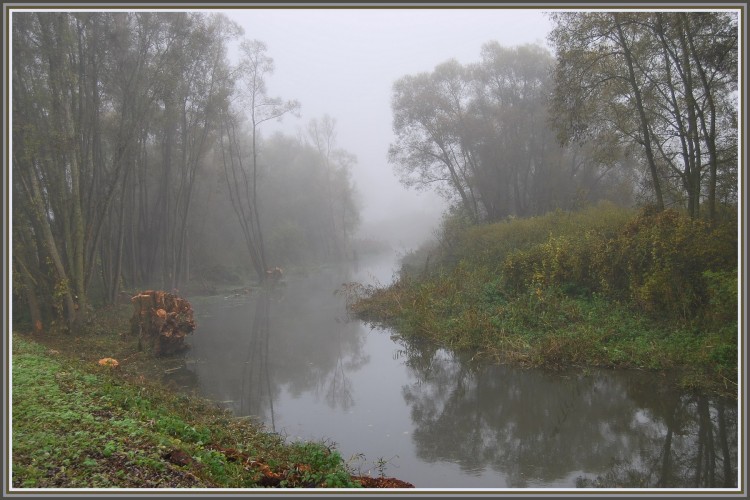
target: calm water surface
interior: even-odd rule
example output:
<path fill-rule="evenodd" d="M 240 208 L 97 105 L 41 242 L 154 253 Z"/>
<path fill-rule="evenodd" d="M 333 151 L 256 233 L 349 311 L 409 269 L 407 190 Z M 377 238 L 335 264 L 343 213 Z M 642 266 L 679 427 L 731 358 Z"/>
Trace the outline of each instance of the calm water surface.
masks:
<path fill-rule="evenodd" d="M 290 440 L 325 440 L 362 472 L 397 477 L 422 488 L 715 487 L 737 487 L 737 403 L 667 389 L 665 376 L 633 371 L 549 372 L 478 363 L 427 345 L 405 343 L 392 331 L 372 328 L 347 316 L 343 296 L 334 292 L 345 282 L 389 283 L 396 255 L 388 255 L 357 265 L 286 276 L 284 282 L 268 293 L 223 297 L 191 298 L 198 327 L 190 340 L 192 348 L 182 362 L 184 367 L 169 374 L 175 384 L 210 398 L 240 416 L 253 416 Z"/>

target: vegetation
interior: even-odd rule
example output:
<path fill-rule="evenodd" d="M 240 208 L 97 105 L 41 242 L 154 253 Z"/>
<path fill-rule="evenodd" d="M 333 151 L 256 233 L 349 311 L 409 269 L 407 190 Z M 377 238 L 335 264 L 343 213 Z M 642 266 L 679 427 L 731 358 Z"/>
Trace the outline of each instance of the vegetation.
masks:
<path fill-rule="evenodd" d="M 356 159 L 336 146 L 334 119 L 312 120 L 308 136 L 263 139 L 262 124 L 297 110 L 300 103 L 270 98 L 264 81 L 274 68 L 263 42 L 242 39 L 242 29 L 223 15 L 196 12 L 13 12 L 12 178 L 13 214 L 13 307 L 16 324 L 31 324 L 38 332 L 82 327 L 94 307 L 116 303 L 121 291 L 155 288 L 169 291 L 208 284 L 261 280 L 269 267 L 318 264 L 348 256 L 348 240 L 359 220 L 350 170 Z M 240 58 L 234 65 L 226 55 L 232 43 L 240 43 Z"/>
<path fill-rule="evenodd" d="M 700 216 L 703 207 L 709 219 L 715 218 L 721 204 L 736 204 L 737 159 L 738 17 L 732 12 L 563 12 L 550 14 L 554 26 L 548 38 L 556 53 L 555 57 L 538 44 L 504 48 L 494 41 L 483 45 L 480 62 L 463 65 L 454 60 L 445 61 L 430 72 L 404 76 L 394 84 L 392 105 L 395 140 L 389 151 L 389 160 L 405 185 L 423 189 L 437 189 L 473 222 L 497 222 L 508 216 L 524 217 L 541 215 L 557 208 L 568 210 L 604 199 L 623 204 L 642 199 L 661 209 L 679 204 L 693 217 Z"/>
<path fill-rule="evenodd" d="M 394 140 L 388 157 L 404 185 L 440 191 L 451 203 L 435 243 L 405 257 L 400 279 L 386 290 L 348 285 L 351 309 L 365 319 L 395 323 L 404 335 L 423 335 L 455 349 L 473 349 L 486 356 L 538 366 L 567 364 L 648 368 L 685 368 L 689 385 L 705 384 L 734 393 L 737 370 L 737 87 L 738 17 L 732 12 L 562 12 L 549 15 L 554 27 L 548 37 L 556 57 L 540 46 L 503 47 L 493 41 L 483 46 L 479 63 L 463 65 L 451 59 L 430 72 L 404 76 L 393 85 Z M 642 205 L 638 213 L 621 208 Z"/>
<path fill-rule="evenodd" d="M 737 395 L 737 162 L 738 18 L 735 12 L 564 12 L 551 14 L 554 27 L 549 38 L 556 55 L 539 46 L 504 47 L 487 42 L 477 63 L 444 62 L 430 72 L 402 77 L 393 86 L 394 141 L 387 155 L 404 185 L 440 191 L 451 203 L 436 244 L 406 256 L 399 280 L 386 290 L 348 285 L 350 308 L 362 318 L 396 324 L 404 336 L 427 336 L 449 347 L 531 366 L 587 365 L 683 370 L 683 383 Z M 335 119 L 311 120 L 306 135 L 261 137 L 263 123 L 297 111 L 300 103 L 269 97 L 265 82 L 274 65 L 262 42 L 243 39 L 242 29 L 223 15 L 198 12 L 23 12 L 12 15 L 12 302 L 14 329 L 36 331 L 38 340 L 59 340 L 67 349 L 94 352 L 113 337 L 83 334 L 92 326 L 94 307 L 114 307 L 125 290 L 223 285 L 263 279 L 271 266 L 309 266 L 349 257 L 359 213 L 350 171 L 357 159 L 336 145 Z M 23 337 L 13 341 L 13 481 L 17 486 L 356 486 L 335 451 L 318 444 L 291 445 L 193 399 L 170 395 L 141 379 L 127 380 L 128 367 L 149 364 L 131 350 L 105 353 L 129 362 L 112 371 L 88 359 L 72 364 Z M 228 61 L 228 46 L 238 42 L 241 55 L 236 65 Z"/>
<path fill-rule="evenodd" d="M 394 84 L 392 104 L 396 139 L 389 149 L 389 159 L 404 185 L 421 189 L 435 189 L 457 207 L 472 222 L 498 221 L 508 216 L 524 217 L 541 214 L 556 208 L 572 208 L 579 204 L 606 198 L 628 204 L 633 198 L 632 174 L 634 166 L 617 144 L 610 144 L 606 155 L 593 150 L 590 144 L 561 146 L 549 117 L 556 112 L 547 105 L 552 83 L 550 76 L 555 61 L 546 49 L 533 45 L 508 48 L 491 41 L 482 47 L 481 62 L 464 66 L 453 60 L 438 65 L 433 72 L 405 76 Z"/>
<path fill-rule="evenodd" d="M 557 211 L 544 216 L 448 231 L 453 241 L 420 252 L 425 260 L 407 259 L 397 282 L 385 289 L 351 287 L 350 309 L 364 319 L 394 324 L 404 336 L 425 336 L 453 349 L 478 351 L 478 355 L 525 365 L 551 367 L 567 365 L 658 369 L 677 368 L 685 371 L 684 383 L 733 393 L 736 388 L 737 362 L 737 258 L 736 221 L 731 216 L 715 226 L 671 210 L 659 212 L 645 209 L 635 213 L 606 204 L 571 213 Z"/>
<path fill-rule="evenodd" d="M 589 13 L 556 13 L 551 16 L 555 26 L 548 38 L 556 48 L 555 89 L 552 105 L 558 131 L 565 141 L 592 140 L 607 147 L 612 143 L 626 143 L 641 158 L 650 193 L 658 209 L 679 202 L 692 217 L 700 216 L 702 205 L 711 219 L 715 217 L 720 203 L 736 202 L 737 130 L 737 83 L 738 18 L 733 12 L 675 12 L 593 12 Z"/>
<path fill-rule="evenodd" d="M 360 219 L 351 177 L 355 156 L 337 147 L 334 118 L 313 119 L 301 137 L 262 137 L 264 123 L 298 112 L 299 102 L 270 97 L 267 81 L 274 63 L 262 41 L 244 39 L 242 29 L 223 15 L 198 12 L 15 12 L 13 16 L 13 164 L 13 318 L 41 331 L 82 326 L 93 306 L 115 304 L 121 291 L 146 288 L 177 289 L 214 281 L 262 280 L 268 267 L 314 265 L 351 256 L 351 236 Z M 394 83 L 392 104 L 395 138 L 387 156 L 405 185 L 438 190 L 451 200 L 453 211 L 473 223 L 499 222 L 508 217 L 534 217 L 557 209 L 571 210 L 605 199 L 628 207 L 637 201 L 653 202 L 657 208 L 680 207 L 692 217 L 713 219 L 737 201 L 737 16 L 730 12 L 660 13 L 553 13 L 550 37 L 556 56 L 538 45 L 504 47 L 493 41 L 483 46 L 478 63 L 444 62 L 430 72 L 405 76 Z M 241 48 L 235 64 L 226 55 L 234 42 Z M 650 283 L 643 282 L 640 291 L 648 296 Z"/>
<path fill-rule="evenodd" d="M 171 488 L 220 487 L 230 488 L 281 487 L 360 487 L 338 452 L 324 443 L 306 442 L 286 443 L 283 438 L 246 419 L 236 418 L 207 401 L 173 393 L 128 369 L 127 363 L 116 368 L 101 366 L 91 359 L 76 359 L 24 336 L 13 335 L 13 402 L 12 481 L 15 488 L 122 488 L 167 487 Z"/>

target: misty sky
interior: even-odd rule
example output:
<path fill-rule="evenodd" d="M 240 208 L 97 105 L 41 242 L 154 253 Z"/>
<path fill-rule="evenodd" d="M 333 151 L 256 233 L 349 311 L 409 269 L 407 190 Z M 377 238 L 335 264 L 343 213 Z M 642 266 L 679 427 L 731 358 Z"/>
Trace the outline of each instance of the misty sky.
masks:
<path fill-rule="evenodd" d="M 388 146 L 393 140 L 390 103 L 392 84 L 401 76 L 432 70 L 441 63 L 453 57 L 463 64 L 480 60 L 481 45 L 494 39 L 506 47 L 535 42 L 546 46 L 546 37 L 551 25 L 543 10 L 494 8 L 472 9 L 363 9 L 234 9 L 221 11 L 244 28 L 245 38 L 261 40 L 267 44 L 269 56 L 274 59 L 275 71 L 267 83 L 269 96 L 300 100 L 302 106 L 300 118 L 286 117 L 282 124 L 264 124 L 262 133 L 267 136 L 276 129 L 296 136 L 312 118 L 320 118 L 326 113 L 337 120 L 337 146 L 357 155 L 358 162 L 353 173 L 363 204 L 363 220 L 375 221 L 388 218 L 398 210 L 433 212 L 437 222 L 444 205 L 437 196 L 405 189 L 399 184 L 387 159 Z"/>

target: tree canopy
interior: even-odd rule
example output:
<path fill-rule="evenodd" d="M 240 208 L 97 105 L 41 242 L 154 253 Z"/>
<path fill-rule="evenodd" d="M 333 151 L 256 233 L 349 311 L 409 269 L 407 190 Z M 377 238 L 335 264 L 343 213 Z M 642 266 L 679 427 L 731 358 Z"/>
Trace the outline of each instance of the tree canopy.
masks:
<path fill-rule="evenodd" d="M 566 147 L 559 144 L 551 119 L 552 72 L 555 60 L 547 50 L 537 45 L 504 47 L 494 41 L 483 45 L 480 62 L 463 66 L 453 59 L 437 66 L 433 72 L 406 76 L 394 83 L 392 106 L 394 115 L 393 126 L 396 138 L 389 151 L 389 159 L 403 184 L 421 189 L 434 188 L 451 201 L 474 222 L 500 220 L 509 216 L 531 216 L 558 208 L 570 208 L 582 202 L 613 196 L 623 180 L 611 171 L 615 164 L 627 171 L 629 164 L 616 146 L 596 159 L 590 143 Z"/>
<path fill-rule="evenodd" d="M 658 208 L 681 206 L 693 217 L 699 217 L 704 206 L 707 218 L 715 219 L 718 205 L 733 205 L 737 200 L 738 19 L 735 12 L 559 12 L 550 14 L 554 28 L 548 37 L 556 56 L 536 44 L 507 48 L 493 41 L 482 47 L 480 62 L 463 65 L 452 59 L 437 66 L 434 71 L 401 77 L 393 86 L 393 127 L 396 138 L 389 150 L 389 160 L 404 185 L 421 189 L 437 189 L 473 222 L 500 220 L 509 216 L 530 216 L 558 208 L 566 209 L 603 198 L 625 203 L 630 198 L 653 203 Z"/>

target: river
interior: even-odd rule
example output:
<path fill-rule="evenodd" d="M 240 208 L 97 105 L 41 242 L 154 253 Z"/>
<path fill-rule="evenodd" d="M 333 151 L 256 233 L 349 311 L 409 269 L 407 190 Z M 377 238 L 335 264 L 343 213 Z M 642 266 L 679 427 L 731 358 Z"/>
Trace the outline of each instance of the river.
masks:
<path fill-rule="evenodd" d="M 173 383 L 217 402 L 239 416 L 252 416 L 289 440 L 323 440 L 336 448 L 355 470 L 375 476 L 382 474 L 407 481 L 419 488 L 502 489 L 606 487 L 623 488 L 733 488 L 737 486 L 738 403 L 673 389 L 667 375 L 636 371 L 544 371 L 478 362 L 429 345 L 404 342 L 395 331 L 377 329 L 347 316 L 343 295 L 335 292 L 346 282 L 385 284 L 391 280 L 397 256 L 384 254 L 354 266 L 329 267 L 299 275 L 289 275 L 269 292 L 192 299 L 197 325 L 181 369 L 170 373 Z"/>

